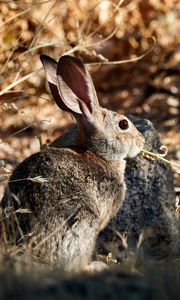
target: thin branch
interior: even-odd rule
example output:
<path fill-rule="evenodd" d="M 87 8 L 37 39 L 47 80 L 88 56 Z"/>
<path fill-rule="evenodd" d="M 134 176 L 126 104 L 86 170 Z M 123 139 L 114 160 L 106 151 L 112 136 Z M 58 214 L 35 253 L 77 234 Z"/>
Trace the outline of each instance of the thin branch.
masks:
<path fill-rule="evenodd" d="M 30 124 L 23 128 L 8 136 L 1 141 L 0 144 L 2 144 L 8 139 L 11 137 L 12 137 L 24 131 L 29 128 L 33 125 L 36 125 L 36 122 L 34 122 Z"/>
<path fill-rule="evenodd" d="M 0 96 L 1 96 L 6 92 L 10 90 L 16 86 L 24 81 L 28 80 L 30 78 L 35 74 L 41 70 L 42 68 L 43 67 L 39 68 L 36 70 L 28 74 L 16 81 L 9 85 L 1 91 L 0 92 Z"/>
<path fill-rule="evenodd" d="M 15 60 L 17 57 L 18 59 L 23 56 L 32 52 L 38 49 L 39 49 L 51 46 L 61 46 L 59 42 L 50 42 L 48 43 L 40 44 L 34 47 L 30 48 L 27 50 L 23 52 L 16 57 L 15 56 Z"/>
<path fill-rule="evenodd" d="M 0 27 L 2 27 L 13 21 L 18 18 L 27 13 L 32 9 L 30 8 L 27 9 L 19 13 L 14 16 L 11 17 L 0 25 Z"/>
<path fill-rule="evenodd" d="M 123 60 L 115 61 L 107 61 L 99 62 L 85 63 L 88 65 L 116 65 L 128 63 L 132 62 L 136 62 L 140 60 L 149 54 L 154 48 L 156 44 L 156 40 L 155 37 L 150 38 L 153 40 L 153 45 L 145 52 L 141 55 L 135 58 Z"/>
<path fill-rule="evenodd" d="M 123 4 L 124 0 L 120 0 L 118 4 L 117 5 L 111 1 L 110 1 L 111 3 L 114 7 L 114 12 L 110 15 L 108 19 L 108 24 L 117 12 L 118 11 L 119 11 L 121 5 Z M 88 39 L 89 38 L 91 37 L 95 34 L 105 25 L 107 26 L 107 22 L 104 22 L 96 28 L 93 32 L 88 35 Z M 101 4 L 102 0 L 101 2 L 98 3 Z M 109 0 L 104 0 L 107 1 Z"/>
<path fill-rule="evenodd" d="M 32 48 L 32 47 L 36 40 L 38 35 L 39 35 L 39 34 L 44 28 L 45 27 L 41 24 L 40 24 L 37 29 L 33 39 L 32 40 L 32 41 L 29 46 L 29 49 Z M 50 8 L 45 16 L 42 21 L 43 22 L 47 19 L 50 14 L 52 10 L 55 6 L 57 4 L 58 0 L 55 0 L 51 7 Z"/>

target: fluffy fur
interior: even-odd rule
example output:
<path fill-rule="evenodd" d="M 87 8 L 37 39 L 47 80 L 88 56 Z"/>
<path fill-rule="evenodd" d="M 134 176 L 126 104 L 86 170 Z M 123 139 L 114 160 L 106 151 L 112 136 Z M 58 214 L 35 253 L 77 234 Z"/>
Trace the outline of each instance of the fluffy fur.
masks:
<path fill-rule="evenodd" d="M 115 215 L 122 205 L 125 195 L 126 188 L 124 180 L 125 158 L 135 156 L 143 149 L 144 141 L 143 137 L 128 118 L 106 109 L 100 107 L 92 81 L 87 69 L 79 60 L 69 56 L 62 56 L 57 63 L 51 58 L 47 56 L 41 56 L 52 94 L 58 106 L 62 109 L 73 113 L 79 126 L 79 134 L 76 147 L 67 148 L 47 148 L 29 157 L 17 167 L 10 179 L 1 203 L 4 212 L 8 212 L 10 205 L 15 210 L 20 207 L 29 209 L 31 213 L 25 214 L 17 213 L 18 221 L 11 218 L 6 222 L 9 235 L 15 234 L 15 240 L 30 244 L 33 254 L 38 255 L 68 271 L 78 271 L 88 269 L 90 265 L 95 242 L 98 234 L 107 224 L 111 218 Z M 127 122 L 127 128 L 122 129 L 120 125 L 122 120 Z M 43 181 L 37 181 L 38 175 Z"/>

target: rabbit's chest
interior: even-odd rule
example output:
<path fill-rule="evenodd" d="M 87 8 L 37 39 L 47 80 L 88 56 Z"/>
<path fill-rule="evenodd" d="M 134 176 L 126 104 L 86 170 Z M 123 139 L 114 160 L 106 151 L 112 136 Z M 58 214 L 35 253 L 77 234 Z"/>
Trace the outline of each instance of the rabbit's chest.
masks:
<path fill-rule="evenodd" d="M 108 172 L 105 174 L 99 174 L 98 191 L 98 206 L 100 218 L 100 224 L 102 230 L 107 224 L 112 217 L 118 212 L 121 207 L 125 197 L 125 192 L 126 188 L 124 180 L 124 170 L 122 173 L 122 165 L 119 173 L 117 169 Z"/>

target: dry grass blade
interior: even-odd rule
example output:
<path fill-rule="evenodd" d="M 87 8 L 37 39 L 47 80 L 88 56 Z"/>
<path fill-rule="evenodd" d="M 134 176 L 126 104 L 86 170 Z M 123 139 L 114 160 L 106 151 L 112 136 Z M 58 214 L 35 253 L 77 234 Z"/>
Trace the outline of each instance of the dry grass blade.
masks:
<path fill-rule="evenodd" d="M 29 209 L 25 208 L 20 208 L 16 210 L 15 213 L 17 213 L 26 214 L 24 213 L 29 214 L 33 212 Z"/>
<path fill-rule="evenodd" d="M 40 176 L 36 176 L 38 177 L 34 177 L 32 178 L 30 177 L 17 179 L 15 180 L 9 180 L 9 182 L 18 182 L 22 181 L 27 180 L 34 182 L 41 183 L 48 182 L 48 179 L 42 177 Z"/>
<path fill-rule="evenodd" d="M 32 126 L 35 126 L 36 124 L 36 122 L 34 122 L 30 124 L 25 127 L 24 127 L 21 129 L 10 135 L 1 141 L 0 144 L 4 143 L 7 139 L 16 135 L 24 131 Z"/>
<path fill-rule="evenodd" d="M 29 180 L 33 182 L 41 183 L 48 182 L 48 179 L 44 178 L 40 176 L 36 176 L 38 177 L 31 178 L 27 178 L 27 180 Z"/>
<path fill-rule="evenodd" d="M 1 96 L 5 93 L 13 88 L 24 81 L 25 81 L 32 77 L 43 68 L 40 68 L 24 76 L 18 80 L 9 85 L 1 91 L 0 92 L 0 96 Z"/>
<path fill-rule="evenodd" d="M 105 2 L 110 2 L 113 6 L 114 8 L 113 13 L 109 16 L 108 21 L 109 23 L 114 17 L 115 19 L 115 15 L 119 10 L 121 5 L 123 4 L 124 0 L 120 0 L 118 4 L 116 4 L 112 1 L 107 1 Z M 81 33 L 82 35 L 83 30 L 83 26 L 84 28 L 86 24 L 92 17 L 93 12 L 94 14 L 94 9 L 98 6 L 102 4 L 102 2 L 103 2 L 105 1 L 101 1 L 99 2 L 93 7 L 92 8 L 90 13 L 89 16 L 85 22 L 82 26 Z M 99 31 L 100 31 L 101 28 L 103 28 L 103 26 L 107 26 L 107 21 L 104 22 L 98 26 L 95 30 L 88 35 L 87 38 L 89 38 L 93 36 Z M 114 35 L 117 30 L 117 28 L 113 29 Z"/>
<path fill-rule="evenodd" d="M 0 27 L 2 27 L 8 24 L 9 26 L 9 23 L 13 21 L 19 19 L 17 18 L 21 17 L 26 14 L 30 12 L 31 10 L 31 8 L 29 8 L 21 12 L 16 14 L 16 15 L 11 17 L 1 24 Z M 2 29 L 5 30 L 5 28 Z"/>
<path fill-rule="evenodd" d="M 178 196 L 177 195 L 176 201 L 175 208 L 176 206 L 176 211 L 175 212 L 177 221 L 178 220 L 180 220 L 180 200 Z"/>
<path fill-rule="evenodd" d="M 144 149 L 143 148 L 142 155 L 148 159 L 152 160 L 159 159 L 167 163 L 171 166 L 172 170 L 177 173 L 180 174 L 180 165 L 164 158 L 165 154 L 158 153 L 154 153 L 146 150 Z M 166 150 L 166 156 L 167 154 L 167 148 Z M 162 147 L 161 148 L 162 150 Z"/>
<path fill-rule="evenodd" d="M 30 48 L 26 51 L 23 52 L 16 57 L 15 55 L 15 60 L 16 58 L 20 59 L 21 57 L 26 55 L 30 53 L 38 50 L 42 48 L 44 49 L 44 48 L 53 46 L 56 47 L 60 47 L 61 45 L 62 44 L 58 42 L 54 42 L 55 41 L 51 42 L 46 43 L 48 42 L 46 42 L 35 46 Z"/>

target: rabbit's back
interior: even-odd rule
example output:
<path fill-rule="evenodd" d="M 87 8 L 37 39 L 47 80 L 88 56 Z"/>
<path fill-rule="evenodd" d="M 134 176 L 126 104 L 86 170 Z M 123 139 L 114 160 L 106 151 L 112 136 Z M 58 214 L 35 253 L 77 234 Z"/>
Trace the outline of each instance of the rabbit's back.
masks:
<path fill-rule="evenodd" d="M 48 241 L 44 243 L 44 254 L 49 250 L 52 256 L 58 257 L 58 249 L 60 249 L 61 255 L 60 261 L 65 261 L 67 256 L 64 252 L 71 250 L 68 255 L 68 262 L 72 254 L 72 262 L 73 262 L 75 242 L 77 245 L 76 252 L 80 251 L 77 257 L 89 259 L 90 254 L 83 257 L 82 252 L 87 239 L 89 244 L 89 252 L 91 254 L 95 239 L 99 231 L 107 224 L 110 219 L 117 211 L 122 204 L 124 197 L 125 190 L 123 178 L 123 172 L 116 173 L 111 164 L 106 162 L 87 149 L 81 150 L 48 148 L 29 157 L 17 167 L 10 179 L 9 184 L 1 204 L 4 208 L 13 203 L 15 209 L 22 208 L 30 209 L 31 214 L 19 214 L 18 217 L 20 225 L 24 234 L 31 232 L 35 233 L 36 237 L 35 240 L 37 245 L 48 236 Z M 119 193 L 123 194 L 120 197 Z M 79 236 L 80 241 L 76 236 Z"/>
<path fill-rule="evenodd" d="M 93 199 L 90 203 L 90 207 L 95 211 L 97 210 L 97 201 L 100 206 L 100 202 L 95 198 L 100 197 L 105 198 L 110 196 L 106 193 L 110 194 L 118 189 L 122 187 L 124 174 L 122 167 L 119 173 L 114 170 L 110 163 L 105 161 L 90 151 L 85 149 L 78 149 L 74 150 L 69 148 L 62 149 L 48 148 L 31 156 L 21 163 L 15 170 L 9 181 L 9 188 L 10 192 L 18 196 L 22 207 L 28 203 L 29 203 L 31 209 L 35 214 L 43 209 L 44 207 L 46 211 L 48 206 L 53 207 L 58 213 L 62 213 L 62 204 L 64 207 L 67 199 L 75 205 L 77 202 L 87 206 L 89 202 L 87 201 L 86 197 Z M 7 199 L 2 199 L 2 205 L 7 204 Z M 123 168 L 124 161 L 121 162 Z M 60 208 L 59 201 L 61 201 L 61 206 Z"/>

